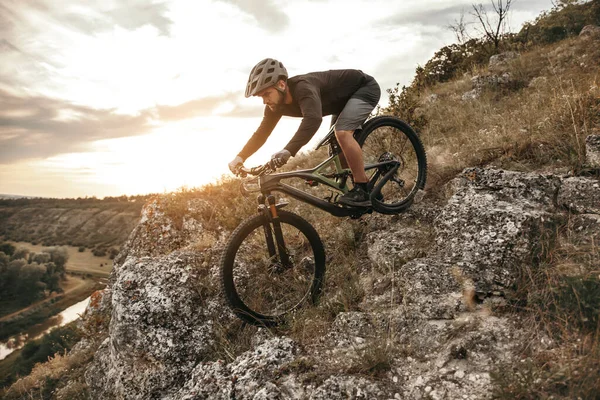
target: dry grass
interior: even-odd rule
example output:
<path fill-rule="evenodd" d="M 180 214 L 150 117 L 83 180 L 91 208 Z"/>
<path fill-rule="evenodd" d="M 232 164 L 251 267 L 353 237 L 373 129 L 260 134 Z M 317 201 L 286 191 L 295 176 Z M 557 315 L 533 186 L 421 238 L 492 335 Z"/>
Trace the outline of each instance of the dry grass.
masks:
<path fill-rule="evenodd" d="M 542 233 L 541 238 L 548 238 L 540 253 L 535 256 L 533 265 L 524 267 L 522 276 L 517 285 L 515 304 L 517 310 L 524 314 L 531 332 L 531 340 L 522 347 L 521 361 L 500 365 L 493 375 L 495 394 L 498 399 L 530 399 L 547 398 L 570 399 L 588 399 L 597 398 L 600 388 L 600 322 L 598 311 L 600 307 L 600 272 L 597 262 L 600 258 L 600 249 L 595 245 L 596 237 L 578 234 L 571 216 L 553 232 Z"/>
<path fill-rule="evenodd" d="M 454 81 L 438 85 L 428 90 L 424 98 L 434 94 L 438 96 L 435 101 L 425 101 L 422 110 L 428 123 L 421 134 L 429 156 L 429 187 L 437 187 L 453 176 L 455 172 L 467 167 L 492 163 L 518 170 L 529 170 L 547 166 L 566 167 L 576 171 L 580 169 L 584 159 L 584 139 L 600 121 L 598 110 L 600 104 L 598 87 L 599 73 L 597 67 L 600 62 L 600 47 L 576 38 L 525 53 L 507 68 L 515 83 L 509 87 L 487 88 L 478 100 L 461 101 L 462 94 L 471 89 L 470 78 L 475 75 L 488 75 L 487 67 L 476 69 L 471 74 Z M 532 79 L 537 77 L 545 77 L 537 80 L 535 86 L 527 87 Z"/>
<path fill-rule="evenodd" d="M 14 383 L 4 394 L 4 399 L 44 399 L 52 397 L 52 392 L 62 384 L 70 381 L 71 385 L 66 389 L 64 393 L 68 399 L 87 399 L 87 387 L 84 382 L 83 378 L 83 374 L 87 365 L 93 357 L 93 350 L 87 351 L 82 351 L 74 355 L 60 354 L 58 353 L 46 362 L 36 364 L 30 374 Z"/>

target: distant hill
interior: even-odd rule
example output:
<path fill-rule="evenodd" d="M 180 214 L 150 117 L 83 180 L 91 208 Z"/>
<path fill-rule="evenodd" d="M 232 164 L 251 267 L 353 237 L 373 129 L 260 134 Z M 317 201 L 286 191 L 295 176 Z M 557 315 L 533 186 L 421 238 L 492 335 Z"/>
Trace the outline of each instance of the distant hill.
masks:
<path fill-rule="evenodd" d="M 0 199 L 13 199 L 28 198 L 32 198 L 34 197 L 28 196 L 19 195 L 5 194 L 0 194 Z"/>
<path fill-rule="evenodd" d="M 120 197 L 65 199 L 33 198 L 18 197 L 7 199 L 0 199 L 0 235 L 4 240 L 23 241 L 47 246 L 60 245 L 69 245 L 94 249 L 101 251 L 114 247 L 119 247 L 125 240 L 139 219 L 141 208 L 149 196 Z"/>

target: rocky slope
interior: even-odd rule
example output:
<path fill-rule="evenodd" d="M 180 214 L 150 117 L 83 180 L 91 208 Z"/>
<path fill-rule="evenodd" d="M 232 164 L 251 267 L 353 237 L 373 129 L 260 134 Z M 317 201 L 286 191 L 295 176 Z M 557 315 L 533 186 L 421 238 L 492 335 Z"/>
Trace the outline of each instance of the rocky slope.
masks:
<path fill-rule="evenodd" d="M 94 340 L 83 342 L 72 352 L 72 357 L 95 353 L 92 362 L 86 363 L 85 382 L 71 382 L 55 391 L 54 398 L 68 399 L 83 386 L 94 399 L 369 399 L 591 398 L 600 390 L 597 328 L 600 221 L 600 140 L 598 134 L 596 82 L 571 100 L 581 105 L 585 118 L 575 118 L 571 101 L 561 85 L 570 78 L 560 75 L 575 68 L 585 72 L 592 68 L 592 41 L 600 38 L 597 27 L 548 53 L 549 64 L 545 70 L 524 72 L 529 62 L 514 54 L 496 58 L 484 73 L 446 93 L 430 95 L 430 104 L 459 102 L 464 107 L 486 100 L 487 96 L 527 87 L 522 94 L 553 84 L 555 111 L 567 110 L 568 125 L 557 124 L 545 110 L 535 130 L 520 127 L 527 115 L 494 112 L 492 120 L 507 132 L 520 132 L 532 141 L 522 149 L 546 148 L 545 137 L 556 131 L 556 145 L 574 138 L 561 134 L 573 130 L 578 145 L 545 157 L 542 150 L 538 156 L 546 171 L 521 172 L 498 168 L 466 168 L 439 192 L 427 194 L 401 216 L 370 215 L 353 224 L 324 219 L 320 232 L 327 239 L 328 280 L 321 302 L 298 315 L 287 327 L 276 331 L 243 326 L 227 309 L 219 289 L 219 256 L 230 230 L 218 225 L 224 215 L 238 213 L 202 199 L 185 198 L 175 205 L 169 195 L 150 201 L 116 261 L 108 288 L 85 317 L 84 326 L 95 326 Z M 451 145 L 489 147 L 496 142 L 482 140 L 497 135 L 502 143 L 520 139 L 477 124 L 462 143 L 459 136 L 443 137 L 443 149 L 453 156 Z M 350 230 L 344 239 L 359 244 L 345 270 L 329 261 L 345 246 L 331 233 L 342 229 Z M 572 155 L 576 150 L 578 176 L 554 168 L 552 161 Z M 431 146 L 432 178 L 440 175 L 442 160 Z M 354 282 L 349 286 L 337 287 L 339 274 Z M 518 109 L 527 109 L 531 103 L 518 101 Z M 580 164 L 584 144 L 587 160 L 584 166 Z M 583 144 L 581 132 L 593 133 Z M 460 165 L 486 164 L 484 159 Z M 517 125 L 504 124 L 505 120 L 517 120 Z M 306 218 L 313 211 L 299 210 Z"/>
<path fill-rule="evenodd" d="M 427 196 L 403 215 L 392 217 L 374 215 L 364 219 L 365 232 L 360 249 L 360 284 L 365 293 L 356 311 L 338 312 L 323 334 L 308 341 L 290 331 L 241 328 L 235 337 L 223 335 L 224 328 L 238 323 L 224 304 L 218 285 L 218 258 L 227 233 L 208 232 L 200 221 L 192 217 L 211 205 L 201 200 L 189 200 L 182 223 L 175 222 L 156 201 L 146 205 L 141 219 L 115 263 L 111 283 L 104 293 L 103 312 L 111 314 L 108 333 L 84 374 L 92 399 L 304 399 L 491 398 L 495 389 L 494 375 L 505 366 L 526 361 L 525 346 L 530 353 L 551 350 L 556 344 L 542 334 L 534 338 L 519 314 L 506 311 L 522 273 L 540 267 L 546 248 L 565 243 L 591 243 L 600 239 L 600 181 L 593 177 L 579 177 L 550 173 L 526 173 L 496 169 L 468 168 L 446 186 L 446 197 L 442 200 Z M 236 354 L 227 351 L 233 341 L 247 341 L 246 351 Z M 202 247 L 208 233 L 216 245 Z M 569 221 L 568 238 L 558 228 Z M 333 293 L 323 293 L 324 302 Z"/>

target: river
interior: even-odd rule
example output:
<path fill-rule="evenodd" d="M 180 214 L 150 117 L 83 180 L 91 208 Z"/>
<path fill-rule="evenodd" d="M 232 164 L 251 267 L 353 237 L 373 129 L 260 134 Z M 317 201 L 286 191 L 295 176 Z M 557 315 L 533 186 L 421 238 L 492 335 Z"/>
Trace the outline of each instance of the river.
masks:
<path fill-rule="evenodd" d="M 85 310 L 89 302 L 89 297 L 69 307 L 60 313 L 48 319 L 44 322 L 33 326 L 26 331 L 26 332 L 14 337 L 9 338 L 7 341 L 0 342 L 0 360 L 2 360 L 14 351 L 23 347 L 28 342 L 40 338 L 54 329 L 58 327 L 63 326 L 79 318 L 79 317 Z"/>

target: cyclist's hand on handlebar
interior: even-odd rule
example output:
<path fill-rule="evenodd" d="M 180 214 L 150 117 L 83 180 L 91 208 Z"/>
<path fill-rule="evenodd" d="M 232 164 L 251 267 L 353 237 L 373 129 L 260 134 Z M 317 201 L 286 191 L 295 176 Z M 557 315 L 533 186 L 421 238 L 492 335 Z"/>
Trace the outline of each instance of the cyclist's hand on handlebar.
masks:
<path fill-rule="evenodd" d="M 284 149 L 278 152 L 277 152 L 272 155 L 270 163 L 272 167 L 277 168 L 282 166 L 285 165 L 291 156 L 291 153 L 286 149 Z"/>
<path fill-rule="evenodd" d="M 243 165 L 244 160 L 238 155 L 228 164 L 230 171 L 234 174 L 238 176 Z"/>

